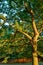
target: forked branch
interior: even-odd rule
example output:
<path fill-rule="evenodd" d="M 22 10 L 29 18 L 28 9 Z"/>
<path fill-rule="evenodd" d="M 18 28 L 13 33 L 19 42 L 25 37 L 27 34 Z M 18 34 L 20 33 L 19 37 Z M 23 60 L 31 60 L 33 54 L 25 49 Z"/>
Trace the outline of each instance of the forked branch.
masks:
<path fill-rule="evenodd" d="M 34 18 L 34 13 L 32 9 L 30 8 L 29 10 L 28 7 L 27 3 L 25 3 L 25 7 L 27 12 L 30 13 L 30 14 L 32 18 L 32 25 L 34 33 L 35 38 L 37 39 L 39 35 L 39 33 L 36 26 Z M 31 6 L 30 5 L 30 7 L 31 7 Z"/>

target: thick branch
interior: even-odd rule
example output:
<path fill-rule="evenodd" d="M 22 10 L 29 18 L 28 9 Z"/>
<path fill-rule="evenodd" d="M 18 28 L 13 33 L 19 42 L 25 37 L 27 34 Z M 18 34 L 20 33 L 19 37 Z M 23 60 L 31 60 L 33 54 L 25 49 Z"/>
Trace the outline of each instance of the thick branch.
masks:
<path fill-rule="evenodd" d="M 18 30 L 19 32 L 23 34 L 30 40 L 32 40 L 32 37 L 26 33 L 20 30 Z"/>
<path fill-rule="evenodd" d="M 39 33 L 36 26 L 34 18 L 34 13 L 30 5 L 30 9 L 29 10 L 28 6 L 26 2 L 25 5 L 24 5 L 26 9 L 27 12 L 30 13 L 30 14 L 32 18 L 32 25 L 34 33 L 33 41 L 34 39 L 36 42 L 39 36 Z"/>
<path fill-rule="evenodd" d="M 36 34 L 37 36 L 38 32 L 35 22 L 33 16 L 32 18 L 32 24 L 34 32 L 34 34 Z"/>
<path fill-rule="evenodd" d="M 34 32 L 34 41 L 38 41 L 37 40 L 39 36 L 39 33 L 36 26 L 34 19 L 33 17 L 32 22 L 32 24 Z"/>
<path fill-rule="evenodd" d="M 34 32 L 34 34 L 36 34 L 37 36 L 38 32 L 35 22 L 34 18 L 34 14 L 32 10 L 30 10 L 30 13 L 32 17 L 32 24 Z"/>
<path fill-rule="evenodd" d="M 24 5 L 26 9 L 27 12 L 30 13 L 30 14 L 32 18 L 32 24 L 34 32 L 34 34 L 38 34 L 38 32 L 35 22 L 34 17 L 34 13 L 32 9 L 30 9 L 32 8 L 28 9 L 28 6 L 26 2 Z M 31 6 L 30 5 L 30 7 L 31 7 Z"/>

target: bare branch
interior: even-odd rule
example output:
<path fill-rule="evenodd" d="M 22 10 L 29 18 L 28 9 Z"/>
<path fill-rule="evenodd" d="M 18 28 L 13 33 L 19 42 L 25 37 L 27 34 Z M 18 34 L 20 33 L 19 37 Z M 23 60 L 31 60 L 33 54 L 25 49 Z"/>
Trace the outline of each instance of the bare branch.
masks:
<path fill-rule="evenodd" d="M 26 33 L 20 30 L 18 30 L 19 32 L 23 34 L 30 40 L 32 40 L 32 37 Z"/>
<path fill-rule="evenodd" d="M 35 22 L 34 17 L 34 13 L 32 9 L 30 9 L 32 8 L 28 9 L 28 6 L 26 2 L 25 5 L 24 5 L 26 9 L 27 12 L 30 13 L 30 14 L 32 18 L 32 24 L 34 32 L 34 34 L 36 34 L 37 36 L 38 32 Z M 31 6 L 30 5 L 30 7 L 31 7 Z"/>
<path fill-rule="evenodd" d="M 37 29 L 36 24 L 34 18 L 34 13 L 31 7 L 31 6 L 30 4 L 30 9 L 28 9 L 28 5 L 27 4 L 23 5 L 25 6 L 27 12 L 30 13 L 30 14 L 32 18 L 32 25 L 34 33 L 33 40 L 36 41 L 37 41 L 38 37 L 39 37 L 39 33 Z"/>

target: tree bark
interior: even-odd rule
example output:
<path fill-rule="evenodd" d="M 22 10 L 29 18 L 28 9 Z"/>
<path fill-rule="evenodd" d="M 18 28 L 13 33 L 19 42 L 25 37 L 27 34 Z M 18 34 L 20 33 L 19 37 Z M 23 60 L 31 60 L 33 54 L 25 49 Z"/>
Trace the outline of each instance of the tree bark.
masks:
<path fill-rule="evenodd" d="M 32 65 L 38 65 L 38 60 L 37 53 L 36 52 L 32 54 L 33 58 Z"/>
<path fill-rule="evenodd" d="M 38 58 L 37 49 L 37 45 L 34 45 L 33 43 L 32 50 L 33 48 L 32 55 L 32 65 L 38 65 Z"/>

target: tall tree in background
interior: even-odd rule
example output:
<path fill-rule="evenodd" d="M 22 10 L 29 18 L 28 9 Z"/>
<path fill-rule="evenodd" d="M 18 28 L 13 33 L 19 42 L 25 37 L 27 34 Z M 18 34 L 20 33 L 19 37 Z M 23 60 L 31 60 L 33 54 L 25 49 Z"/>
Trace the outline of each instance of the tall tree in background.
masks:
<path fill-rule="evenodd" d="M 22 40 L 23 37 L 23 40 L 25 38 L 26 39 L 27 37 L 32 47 L 32 62 L 33 60 L 32 65 L 38 65 L 38 53 L 39 55 L 37 48 L 37 44 L 38 46 L 37 42 L 41 40 L 38 40 L 43 36 L 42 32 L 43 34 L 42 29 L 43 31 L 43 1 L 39 0 L 40 1 L 35 0 L 37 1 L 31 0 L 33 1 L 29 0 L 11 0 L 13 1 L 8 0 L 9 4 L 9 10 L 10 8 L 9 12 L 11 12 L 11 13 L 7 14 L 9 15 L 9 17 L 8 19 L 7 17 L 7 21 L 10 21 L 10 19 L 13 19 L 11 20 L 16 22 L 8 22 L 9 23 L 9 27 L 13 27 L 11 28 L 17 31 L 14 33 L 14 35 L 15 37 L 15 34 L 19 34 L 20 35 L 21 34 L 22 39 L 21 37 L 19 40 L 23 41 Z M 1 19 L 3 19 L 3 17 L 0 16 Z M 5 21 L 6 18 L 4 18 L 4 21 Z M 4 22 L 5 23 L 1 24 L 3 25 L 6 23 Z M 11 10 L 12 12 L 13 10 L 13 15 L 12 13 Z M 10 18 L 10 16 L 11 16 L 11 17 Z M 11 25 L 11 23 L 12 23 L 12 24 Z M 7 30 L 8 30 L 8 29 L 7 28 Z M 42 36 L 41 37 L 41 35 L 42 35 Z M 19 37 L 18 36 L 18 38 L 19 38 Z M 11 40 L 10 39 L 10 41 L 11 41 Z M 15 42 L 15 41 L 14 40 L 14 42 Z"/>

